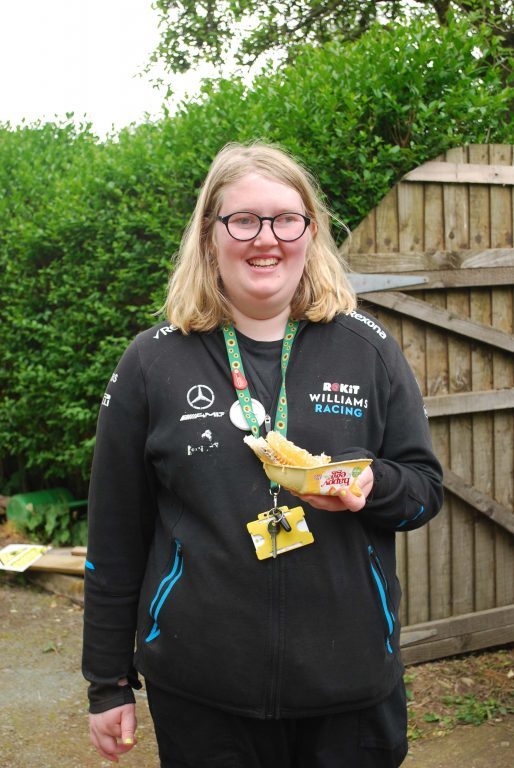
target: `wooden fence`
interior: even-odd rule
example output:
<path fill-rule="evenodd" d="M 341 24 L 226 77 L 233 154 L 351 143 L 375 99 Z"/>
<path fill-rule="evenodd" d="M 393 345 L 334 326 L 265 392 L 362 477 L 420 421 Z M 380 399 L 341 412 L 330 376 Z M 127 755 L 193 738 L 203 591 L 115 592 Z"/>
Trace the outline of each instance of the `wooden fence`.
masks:
<path fill-rule="evenodd" d="M 397 537 L 398 571 L 403 590 L 402 643 L 405 662 L 415 662 L 514 641 L 514 340 L 513 333 L 514 301 L 514 147 L 502 145 L 478 145 L 455 149 L 407 174 L 357 228 L 343 249 L 352 271 L 425 276 L 428 282 L 398 292 L 386 290 L 361 295 L 364 304 L 397 338 L 418 379 L 429 414 L 434 447 L 443 466 L 446 495 L 443 511 L 424 528 Z"/>

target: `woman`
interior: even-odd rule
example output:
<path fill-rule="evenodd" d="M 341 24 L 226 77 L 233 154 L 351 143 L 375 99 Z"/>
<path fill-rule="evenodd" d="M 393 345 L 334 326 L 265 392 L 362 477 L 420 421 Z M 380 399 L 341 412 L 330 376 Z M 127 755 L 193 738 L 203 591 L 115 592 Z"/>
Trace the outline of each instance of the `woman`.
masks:
<path fill-rule="evenodd" d="M 355 298 L 329 230 L 329 215 L 310 175 L 290 156 L 276 147 L 258 143 L 248 146 L 229 144 L 215 159 L 201 191 L 168 291 L 168 321 L 140 334 L 128 348 L 111 379 L 101 410 L 90 490 L 90 534 L 86 580 L 84 675 L 90 682 L 91 739 L 102 756 L 115 761 L 134 744 L 135 718 L 133 688 L 141 687 L 136 672 L 144 676 L 163 767 L 360 768 L 399 766 L 406 754 L 406 707 L 399 650 L 399 586 L 395 574 L 395 534 L 423 525 L 438 512 L 442 500 L 440 467 L 432 452 L 427 421 L 417 384 L 396 343 L 378 323 L 355 309 Z M 243 436 L 273 428 L 309 451 L 339 459 L 372 458 L 353 491 L 297 497 L 270 484 L 257 457 L 244 445 Z M 299 511 L 312 537 L 293 549 L 271 547 L 267 558 L 259 559 L 247 526 L 278 506 Z M 245 416 L 239 402 L 246 393 L 252 404 Z"/>

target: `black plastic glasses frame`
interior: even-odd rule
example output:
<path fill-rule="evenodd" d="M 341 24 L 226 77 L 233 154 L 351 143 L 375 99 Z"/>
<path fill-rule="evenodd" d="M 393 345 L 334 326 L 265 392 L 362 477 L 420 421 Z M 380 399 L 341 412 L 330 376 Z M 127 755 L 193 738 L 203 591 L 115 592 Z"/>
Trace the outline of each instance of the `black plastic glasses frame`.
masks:
<path fill-rule="evenodd" d="M 286 242 L 293 242 L 301 238 L 310 224 L 312 219 L 296 212 L 286 211 L 279 214 L 273 217 L 259 215 L 249 211 L 236 211 L 236 212 L 223 216 L 216 216 L 216 220 L 222 222 L 225 226 L 229 235 L 236 240 L 245 242 L 256 238 L 260 233 L 262 229 L 264 221 L 270 221 L 271 228 L 274 235 L 277 239 Z M 274 223 L 276 219 L 289 213 L 294 213 L 294 215 L 299 216 L 304 220 L 304 228 L 300 235 L 291 239 L 284 239 L 277 234 L 274 228 Z M 253 216 L 259 220 L 259 228 L 257 232 L 250 237 L 244 238 L 235 237 L 229 230 L 229 221 L 233 216 L 244 213 L 247 213 Z"/>

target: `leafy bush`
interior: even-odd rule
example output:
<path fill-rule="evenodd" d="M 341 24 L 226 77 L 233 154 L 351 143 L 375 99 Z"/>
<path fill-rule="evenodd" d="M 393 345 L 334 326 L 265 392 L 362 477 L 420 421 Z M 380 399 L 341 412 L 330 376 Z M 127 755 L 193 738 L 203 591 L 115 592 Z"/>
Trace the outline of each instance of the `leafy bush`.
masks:
<path fill-rule="evenodd" d="M 87 521 L 80 509 L 69 509 L 61 504 L 49 504 L 33 512 L 23 524 L 14 526 L 35 541 L 44 541 L 56 546 L 85 546 L 87 542 Z"/>
<path fill-rule="evenodd" d="M 101 143 L 87 126 L 45 124 L 19 128 L 0 127 L 0 271 L 2 275 L 0 447 L 3 493 L 65 484 L 80 499 L 86 492 L 98 407 L 105 384 L 128 340 L 155 320 L 153 313 L 163 302 L 169 266 L 212 156 L 229 140 L 273 140 L 289 148 L 316 173 L 332 207 L 347 224 L 354 226 L 374 207 L 401 174 L 452 146 L 484 142 L 513 142 L 513 130 L 509 115 L 513 91 L 504 85 L 506 65 L 496 42 L 486 30 L 473 36 L 465 23 L 434 31 L 415 23 L 408 27 L 374 28 L 355 43 L 304 49 L 292 67 L 264 73 L 249 89 L 238 79 L 206 83 L 200 96 L 160 121 L 129 128 Z"/>
<path fill-rule="evenodd" d="M 315 172 L 335 211 L 351 228 L 363 219 L 403 174 L 449 148 L 470 143 L 512 142 L 514 135 L 512 120 L 512 90 L 503 86 L 504 73 L 510 66 L 495 39 L 485 27 L 478 33 L 465 22 L 451 23 L 446 28 L 434 29 L 418 19 L 407 27 L 396 26 L 386 29 L 378 25 L 354 43 L 342 44 L 335 42 L 319 48 L 306 48 L 291 67 L 258 79 L 248 96 L 244 136 L 250 138 L 259 133 L 286 145 Z"/>

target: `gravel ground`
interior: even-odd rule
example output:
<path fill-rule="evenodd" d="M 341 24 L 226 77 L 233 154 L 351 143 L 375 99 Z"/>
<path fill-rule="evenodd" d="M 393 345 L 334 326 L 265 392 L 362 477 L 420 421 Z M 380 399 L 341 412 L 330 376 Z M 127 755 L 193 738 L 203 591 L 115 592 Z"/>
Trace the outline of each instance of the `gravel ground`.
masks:
<path fill-rule="evenodd" d="M 10 575 L 0 574 L 0 768 L 104 768 L 113 764 L 100 758 L 89 744 L 87 732 L 86 685 L 80 673 L 80 657 L 82 622 L 82 608 L 68 599 L 39 590 Z M 434 729 L 413 741 L 409 755 L 404 765 L 408 768 L 511 768 L 514 764 L 514 714 L 505 714 L 480 726 L 460 725 L 452 730 Z M 139 744 L 119 762 L 126 768 L 158 768 L 158 759 L 151 721 L 144 692 L 138 692 Z M 443 680 L 446 686 L 453 677 L 462 679 L 463 673 L 449 661 L 436 665 L 420 665 L 407 670 L 413 678 L 414 700 L 419 699 L 417 690 L 427 690 L 434 680 Z M 498 680 L 513 682 L 507 668 L 513 658 L 511 650 L 503 652 L 499 669 L 493 668 Z M 432 700 L 423 705 L 431 712 L 437 707 Z M 479 677 L 478 669 L 473 668 L 472 676 Z"/>
<path fill-rule="evenodd" d="M 80 656 L 82 624 L 82 608 L 67 599 L 4 580 L 3 575 L 0 580 L 0 768 L 100 768 L 114 764 L 101 758 L 89 743 L 87 726 L 86 684 L 80 672 Z M 139 744 L 119 763 L 127 768 L 158 768 L 157 752 L 145 695 L 138 692 Z"/>

